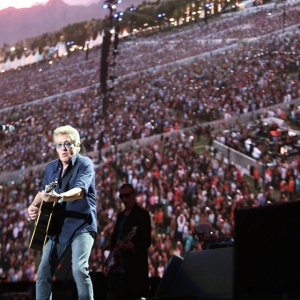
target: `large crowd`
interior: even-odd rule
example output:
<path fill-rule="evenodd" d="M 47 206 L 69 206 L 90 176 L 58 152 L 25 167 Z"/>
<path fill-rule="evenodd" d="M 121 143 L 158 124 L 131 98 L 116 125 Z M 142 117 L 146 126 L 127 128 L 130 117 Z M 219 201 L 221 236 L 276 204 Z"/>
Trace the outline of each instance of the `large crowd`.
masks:
<path fill-rule="evenodd" d="M 52 140 L 52 129 L 63 124 L 69 124 L 79 129 L 83 140 L 82 149 L 85 153 L 99 151 L 99 157 L 95 164 L 97 190 L 99 233 L 91 254 L 90 271 L 103 271 L 105 257 L 101 250 L 110 237 L 117 214 L 122 206 L 117 194 L 118 188 L 124 181 L 132 183 L 137 191 L 137 201 L 151 212 L 152 220 L 152 244 L 149 250 L 150 277 L 161 276 L 171 256 L 175 254 L 183 257 L 189 251 L 202 249 L 195 234 L 196 226 L 203 223 L 211 223 L 217 237 L 234 236 L 234 209 L 250 207 L 294 200 L 299 196 L 300 188 L 289 184 L 290 180 L 300 178 L 300 167 L 298 158 L 280 164 L 272 169 L 271 182 L 269 171 L 259 175 L 257 165 L 253 165 L 254 193 L 249 182 L 244 180 L 243 169 L 206 148 L 200 152 L 193 146 L 200 141 L 211 144 L 213 129 L 208 125 L 210 121 L 228 119 L 274 104 L 299 98 L 300 63 L 299 59 L 300 45 L 299 30 L 271 34 L 280 29 L 278 22 L 280 15 L 277 11 L 267 17 L 266 12 L 258 10 L 244 20 L 234 17 L 219 21 L 215 20 L 206 27 L 198 24 L 178 30 L 119 44 L 120 53 L 115 68 L 119 75 L 112 91 L 104 100 L 109 102 L 107 114 L 103 114 L 103 97 L 99 95 L 100 49 L 95 49 L 89 52 L 89 59 L 85 60 L 81 53 L 72 53 L 69 57 L 58 59 L 51 65 L 46 62 L 0 74 L 1 110 L 2 124 L 14 124 L 17 131 L 1 133 L 0 171 L 4 173 L 25 169 L 21 182 L 15 181 L 3 182 L 0 188 L 0 244 L 1 248 L 0 275 L 7 275 L 7 281 L 34 281 L 40 254 L 27 248 L 33 224 L 28 220 L 27 209 L 39 187 L 42 176 L 42 168 L 26 172 L 27 167 L 47 162 L 56 157 Z M 288 8 L 287 26 L 299 23 L 299 11 L 294 7 Z M 145 147 L 140 146 L 138 141 L 155 134 L 162 135 L 159 141 Z M 130 140 L 136 140 L 131 146 L 119 151 L 117 146 L 101 157 L 101 149 L 118 145 Z M 281 195 L 276 199 L 273 191 L 278 188 Z M 239 42 L 226 41 L 225 37 L 236 38 Z M 282 189 L 281 181 L 286 182 L 290 188 Z M 212 43 L 208 41 L 221 38 L 221 43 Z M 247 42 L 242 39 L 255 37 L 255 41 Z M 165 132 L 173 132 L 169 137 L 163 137 Z"/>
<path fill-rule="evenodd" d="M 118 76 L 128 76 L 137 72 L 160 66 L 217 49 L 230 44 L 232 39 L 240 41 L 248 39 L 258 38 L 282 29 L 282 8 L 266 9 L 262 7 L 253 13 L 225 19 L 213 21 L 206 26 L 201 22 L 182 29 L 174 29 L 174 33 L 160 33 L 150 38 L 144 38 L 140 37 L 133 41 L 120 42 L 117 69 Z M 53 58 L 51 65 L 48 60 L 9 72 L 2 73 L 0 87 L 2 108 L 30 102 L 50 96 L 88 86 L 99 82 L 100 72 L 100 48 L 89 50 L 88 60 L 85 54 L 71 53 L 68 59 Z M 296 3 L 294 6 L 287 7 L 286 12 L 288 16 L 285 21 L 286 27 L 298 24 L 300 10 Z M 214 43 L 215 39 L 221 43 Z M 10 89 L 5 88 L 9 85 Z"/>

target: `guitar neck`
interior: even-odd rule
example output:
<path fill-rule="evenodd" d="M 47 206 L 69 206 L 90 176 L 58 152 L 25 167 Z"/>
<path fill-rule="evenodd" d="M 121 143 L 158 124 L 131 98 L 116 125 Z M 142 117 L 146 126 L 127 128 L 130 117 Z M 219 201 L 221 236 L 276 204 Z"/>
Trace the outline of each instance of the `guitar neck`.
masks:
<path fill-rule="evenodd" d="M 46 202 L 42 201 L 41 203 L 40 210 L 43 211 L 48 211 L 52 212 L 54 208 L 55 207 L 57 202 Z"/>

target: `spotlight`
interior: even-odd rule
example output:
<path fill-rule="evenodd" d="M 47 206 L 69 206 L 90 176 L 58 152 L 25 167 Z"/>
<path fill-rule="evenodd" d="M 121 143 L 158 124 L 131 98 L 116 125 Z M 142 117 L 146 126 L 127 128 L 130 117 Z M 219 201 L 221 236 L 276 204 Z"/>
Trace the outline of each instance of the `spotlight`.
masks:
<path fill-rule="evenodd" d="M 105 1 L 104 2 L 102 7 L 105 9 L 108 8 L 112 8 L 111 7 L 113 3 L 113 1 L 107 0 Z"/>
<path fill-rule="evenodd" d="M 103 3 L 102 7 L 105 9 L 107 8 L 111 8 L 115 9 L 116 8 L 116 4 L 118 4 L 122 2 L 121 0 L 107 0 Z"/>

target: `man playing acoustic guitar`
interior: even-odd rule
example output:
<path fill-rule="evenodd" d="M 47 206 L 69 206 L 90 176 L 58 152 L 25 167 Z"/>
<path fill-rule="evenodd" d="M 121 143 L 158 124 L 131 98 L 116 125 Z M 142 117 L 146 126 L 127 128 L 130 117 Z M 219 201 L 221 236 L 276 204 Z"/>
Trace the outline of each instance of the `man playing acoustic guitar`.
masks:
<path fill-rule="evenodd" d="M 52 279 L 57 268 L 70 250 L 72 253 L 72 269 L 73 277 L 77 287 L 78 299 L 83 300 L 90 300 L 94 299 L 92 282 L 89 274 L 89 268 L 88 261 L 97 231 L 96 214 L 95 175 L 93 163 L 89 157 L 79 155 L 80 147 L 80 137 L 78 131 L 74 128 L 68 125 L 57 128 L 54 132 L 53 137 L 58 159 L 54 160 L 47 164 L 44 173 L 44 177 L 39 191 L 31 204 L 28 208 L 28 213 L 31 219 L 37 219 L 35 227 L 39 227 L 39 220 L 43 217 L 43 209 L 44 205 L 48 204 L 52 207 L 54 212 L 49 214 L 49 210 L 44 209 L 50 217 L 49 223 L 49 231 L 47 226 L 46 238 L 40 237 L 42 228 L 36 228 L 35 229 L 31 241 L 30 248 L 38 249 L 39 238 L 41 244 L 42 256 L 37 275 L 36 288 L 36 300 L 45 300 L 52 299 Z M 49 191 L 49 185 L 53 185 L 53 189 Z"/>
<path fill-rule="evenodd" d="M 133 185 L 125 183 L 119 189 L 119 196 L 124 205 L 125 209 L 118 214 L 115 226 L 111 238 L 110 245 L 111 253 L 115 255 L 109 255 L 106 262 L 106 267 L 105 274 L 109 276 L 109 300 L 128 300 L 139 299 L 142 297 L 147 297 L 149 288 L 148 269 L 148 255 L 147 251 L 151 244 L 151 222 L 149 212 L 137 204 Z"/>

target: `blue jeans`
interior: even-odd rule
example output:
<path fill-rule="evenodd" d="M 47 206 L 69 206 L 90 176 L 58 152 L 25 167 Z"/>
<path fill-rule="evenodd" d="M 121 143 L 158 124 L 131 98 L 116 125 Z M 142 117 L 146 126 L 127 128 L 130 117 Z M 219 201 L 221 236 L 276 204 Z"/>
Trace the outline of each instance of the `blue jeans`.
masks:
<path fill-rule="evenodd" d="M 36 285 L 36 300 L 48 300 L 52 299 L 52 278 L 57 268 L 69 251 L 72 250 L 72 269 L 73 277 L 77 287 L 78 297 L 79 300 L 93 300 L 93 287 L 91 279 L 89 275 L 89 266 L 88 261 L 94 241 L 92 235 L 88 233 L 84 233 L 75 238 L 72 243 L 64 244 L 59 244 L 55 241 L 49 240 L 44 247 L 40 264 L 38 269 Z"/>

